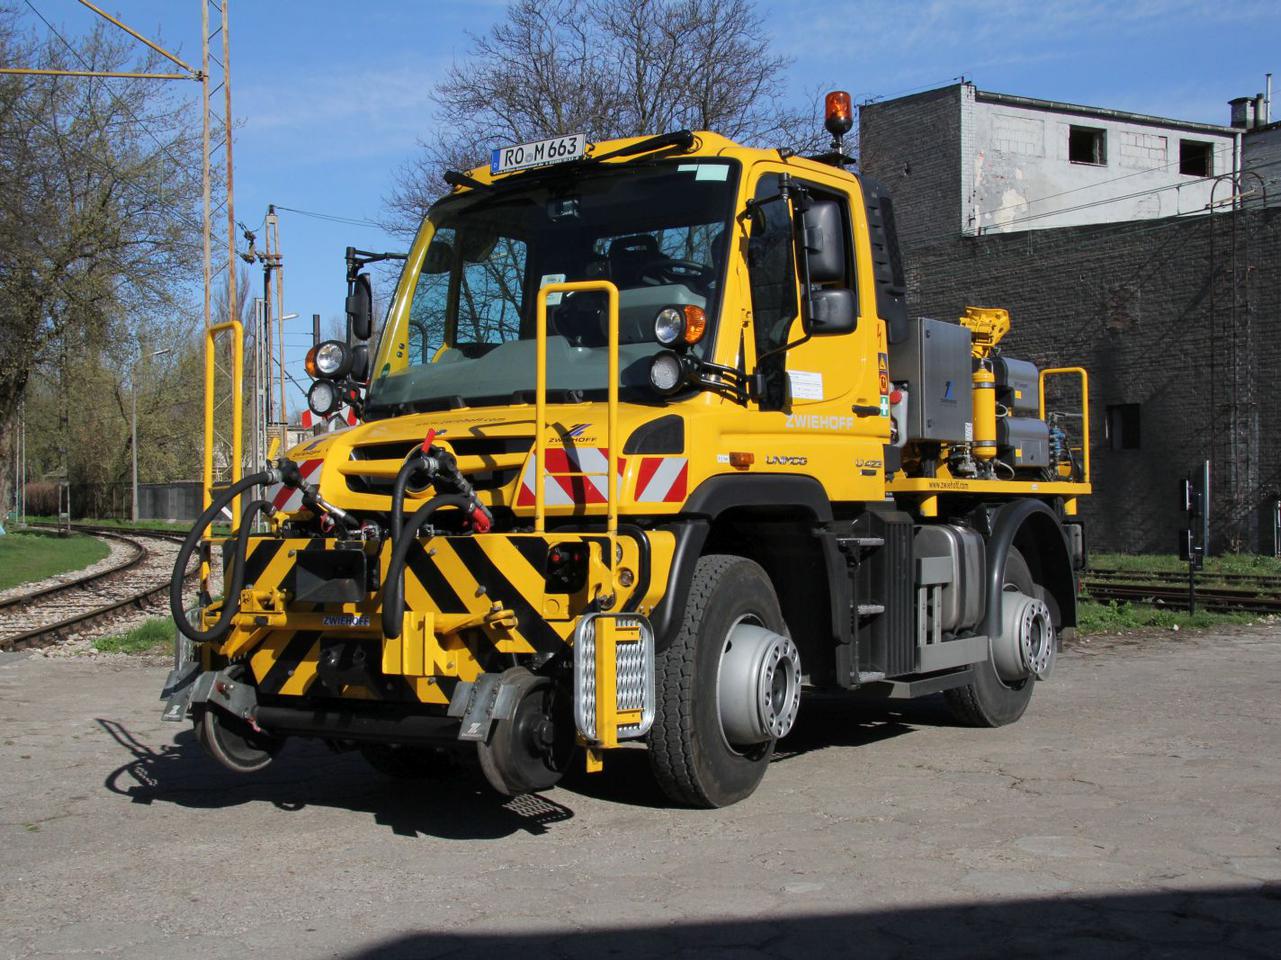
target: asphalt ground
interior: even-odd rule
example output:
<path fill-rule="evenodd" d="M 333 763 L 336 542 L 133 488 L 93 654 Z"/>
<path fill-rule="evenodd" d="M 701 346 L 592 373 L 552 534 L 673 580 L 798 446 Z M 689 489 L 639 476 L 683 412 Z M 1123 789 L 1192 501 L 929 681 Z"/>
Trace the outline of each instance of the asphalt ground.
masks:
<path fill-rule="evenodd" d="M 719 812 L 672 809 L 656 794 L 640 750 L 610 756 L 604 776 L 575 775 L 546 795 L 504 801 L 467 772 L 433 784 L 396 782 L 371 772 L 357 754 L 332 754 L 316 743 L 290 743 L 269 771 L 242 779 L 205 760 L 188 728 L 159 721 L 162 666 L 13 656 L 0 658 L 0 957 L 238 958 L 517 957 L 979 957 L 1008 956 L 1188 957 L 1281 955 L 1281 626 L 1096 642 L 1067 651 L 1020 724 L 993 731 L 952 727 L 938 699 L 898 707 L 810 704 L 754 797 Z"/>

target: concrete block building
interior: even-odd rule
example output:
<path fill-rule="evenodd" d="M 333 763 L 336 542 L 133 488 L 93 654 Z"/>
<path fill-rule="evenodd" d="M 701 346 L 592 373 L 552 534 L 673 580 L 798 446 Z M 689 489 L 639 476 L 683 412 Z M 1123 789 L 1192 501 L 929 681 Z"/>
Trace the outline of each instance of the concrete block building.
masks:
<path fill-rule="evenodd" d="M 1084 508 L 1096 548 L 1171 552 L 1183 520 L 1176 497 L 1177 479 L 1208 458 L 1212 465 L 1212 549 L 1276 550 L 1277 503 L 1281 490 L 1281 395 L 1272 384 L 1281 365 L 1281 205 L 1266 204 L 1247 168 L 1265 178 L 1281 172 L 1276 126 L 1259 122 L 1262 97 L 1248 128 L 1194 123 L 982 91 L 969 82 L 863 106 L 860 116 L 860 165 L 892 191 L 907 279 L 909 310 L 921 316 L 958 317 L 966 305 L 1007 307 L 1015 324 L 1004 351 L 1046 365 L 1084 365 L 1091 372 L 1092 460 L 1097 493 Z"/>

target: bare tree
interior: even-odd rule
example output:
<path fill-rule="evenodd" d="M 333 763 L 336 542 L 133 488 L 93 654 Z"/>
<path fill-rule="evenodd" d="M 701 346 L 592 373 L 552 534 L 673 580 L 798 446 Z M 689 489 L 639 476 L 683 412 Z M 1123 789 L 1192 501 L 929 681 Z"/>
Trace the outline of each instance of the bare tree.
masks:
<path fill-rule="evenodd" d="M 785 109 L 784 75 L 789 59 L 771 53 L 764 24 L 750 0 L 514 0 L 505 17 L 484 35 L 471 35 L 471 48 L 463 60 L 454 64 L 433 92 L 438 108 L 436 134 L 420 142 L 421 154 L 402 170 L 388 202 L 390 228 L 402 234 L 414 231 L 430 203 L 440 195 L 442 170 L 477 165 L 494 145 L 575 133 L 597 140 L 686 129 L 713 131 L 747 143 L 811 150 L 824 142 L 808 114 Z"/>

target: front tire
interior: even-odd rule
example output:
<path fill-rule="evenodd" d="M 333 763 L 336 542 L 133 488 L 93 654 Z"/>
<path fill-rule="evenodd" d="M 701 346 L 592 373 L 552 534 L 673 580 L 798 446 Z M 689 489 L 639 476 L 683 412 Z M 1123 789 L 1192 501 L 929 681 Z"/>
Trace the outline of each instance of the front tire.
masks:
<path fill-rule="evenodd" d="M 785 637 L 787 631 L 772 584 L 762 567 L 748 559 L 727 555 L 707 555 L 697 561 L 683 620 L 670 645 L 656 656 L 656 717 L 648 737 L 650 766 L 661 789 L 673 801 L 695 807 L 712 808 L 730 805 L 749 796 L 761 781 L 777 741 L 769 737 L 756 744 L 732 745 L 722 722 L 718 693 L 719 674 L 731 633 L 740 624 L 751 624 Z"/>
<path fill-rule="evenodd" d="M 1031 699 L 1035 681 L 1030 675 L 1015 683 L 1008 683 L 1001 679 L 991 656 L 983 662 L 974 665 L 975 679 L 972 683 L 944 692 L 944 698 L 955 720 L 963 725 L 977 727 L 998 727 L 1014 723 L 1023 715 Z M 1026 561 L 1017 548 L 1011 546 L 1006 563 L 1004 585 L 1005 590 L 1016 590 L 1028 596 L 1038 596 L 1037 587 Z"/>

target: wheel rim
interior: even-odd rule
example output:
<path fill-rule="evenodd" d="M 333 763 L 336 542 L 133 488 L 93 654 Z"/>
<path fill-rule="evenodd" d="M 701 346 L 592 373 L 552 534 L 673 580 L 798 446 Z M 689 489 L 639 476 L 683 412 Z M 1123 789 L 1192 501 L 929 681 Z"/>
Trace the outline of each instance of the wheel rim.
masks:
<path fill-rule="evenodd" d="M 800 668 L 799 653 L 790 638 L 765 628 L 755 616 L 745 615 L 731 625 L 721 646 L 717 675 L 716 698 L 717 720 L 722 739 L 730 751 L 741 755 L 748 754 L 786 735 L 794 723 L 800 700 Z"/>
<path fill-rule="evenodd" d="M 1002 683 L 1017 690 L 1022 684 L 1047 677 L 1052 669 L 1056 658 L 1055 630 L 1048 606 L 1041 600 L 1016 590 L 1005 590 L 1002 599 L 1002 628 L 1000 637 L 993 639 L 992 650 L 993 664 Z"/>

